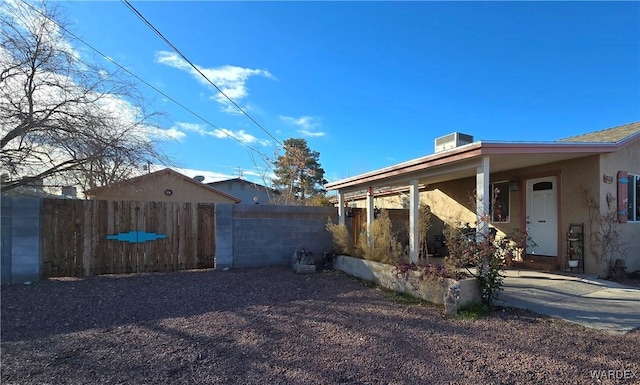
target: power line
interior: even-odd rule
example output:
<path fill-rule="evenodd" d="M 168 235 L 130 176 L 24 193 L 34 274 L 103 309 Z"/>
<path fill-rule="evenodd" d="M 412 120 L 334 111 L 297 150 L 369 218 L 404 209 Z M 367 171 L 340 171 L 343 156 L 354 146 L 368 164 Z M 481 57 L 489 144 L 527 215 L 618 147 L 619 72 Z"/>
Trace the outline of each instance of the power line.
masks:
<path fill-rule="evenodd" d="M 148 20 L 134 7 L 130 4 L 128 0 L 120 0 L 135 14 L 152 30 L 173 50 L 207 81 L 210 84 L 231 103 L 243 114 L 253 122 L 258 127 L 282 147 L 285 147 L 280 141 L 267 130 L 251 116 L 233 100 L 214 83 L 195 65 L 174 45 Z"/>
<path fill-rule="evenodd" d="M 129 9 L 139 18 L 176 53 L 210 84 L 231 103 L 244 115 L 248 118 L 258 127 L 270 137 L 286 151 L 286 147 L 274 136 L 242 108 L 214 83 L 190 60 L 148 20 L 134 7 L 130 4 L 128 0 L 121 0 L 125 5 Z M 302 162 L 306 160 L 294 152 L 290 154 Z M 270 157 L 259 152 L 257 153 L 265 159 L 271 159 Z"/>
<path fill-rule="evenodd" d="M 222 129 L 221 129 L 181 103 L 138 76 L 103 53 L 92 45 L 82 39 L 56 21 L 44 14 L 38 9 L 29 4 L 24 0 L 19 0 L 24 4 L 39 14 L 57 25 L 64 31 L 96 52 L 101 56 L 155 91 L 162 95 L 201 120 L 207 124 L 217 129 L 225 135 L 237 141 L 259 155 L 268 167 L 271 168 L 271 163 L 274 163 L 274 159 L 249 145 Z M 247 117 L 263 131 L 284 149 L 286 150 L 285 146 L 227 95 L 205 75 L 183 54 L 134 8 L 126 0 L 122 0 L 143 22 L 157 34 L 195 70 Z M 298 154 L 294 152 L 290 154 L 301 161 L 305 160 Z"/>
<path fill-rule="evenodd" d="M 227 136 L 235 140 L 239 143 L 262 156 L 265 159 L 270 159 L 269 157 L 253 147 L 247 144 L 225 130 L 217 126 L 206 119 L 174 98 L 170 96 L 118 63 L 113 59 L 95 47 L 78 36 L 55 20 L 50 18 L 39 10 L 24 0 L 19 0 L 24 4 L 37 13 L 48 20 L 54 23 L 61 29 L 77 40 L 81 42 L 107 60 L 155 91 L 182 108 L 205 123 Z"/>

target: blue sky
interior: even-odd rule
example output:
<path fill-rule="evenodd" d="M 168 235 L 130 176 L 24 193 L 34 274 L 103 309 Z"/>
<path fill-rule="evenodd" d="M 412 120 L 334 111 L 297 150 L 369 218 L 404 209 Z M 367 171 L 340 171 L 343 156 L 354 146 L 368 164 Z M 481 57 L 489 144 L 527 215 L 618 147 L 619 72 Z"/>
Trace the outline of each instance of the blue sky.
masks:
<path fill-rule="evenodd" d="M 330 182 L 433 153 L 434 138 L 456 131 L 472 135 L 477 140 L 548 141 L 640 120 L 640 2 L 294 2 L 140 1 L 130 3 L 143 15 L 194 64 L 261 125 L 262 129 L 232 106 L 120 1 L 61 1 L 72 30 L 89 43 L 216 126 L 212 127 L 141 83 L 140 88 L 157 109 L 166 113 L 160 123 L 177 137 L 161 147 L 184 168 L 199 171 L 209 180 L 239 176 L 261 183 L 258 170 L 265 169 L 261 154 L 273 159 L 286 138 L 305 138 L 312 150 L 320 152 L 320 161 Z M 222 129 L 247 145 L 221 134 Z M 90 49 L 78 46 L 88 56 Z"/>

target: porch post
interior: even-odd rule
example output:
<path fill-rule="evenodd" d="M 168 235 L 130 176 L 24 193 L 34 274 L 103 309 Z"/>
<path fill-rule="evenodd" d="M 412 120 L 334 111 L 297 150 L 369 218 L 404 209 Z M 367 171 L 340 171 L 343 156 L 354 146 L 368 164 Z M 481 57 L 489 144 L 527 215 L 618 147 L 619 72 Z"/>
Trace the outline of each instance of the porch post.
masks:
<path fill-rule="evenodd" d="M 476 232 L 480 239 L 484 240 L 488 239 L 489 231 L 489 225 L 486 220 L 489 213 L 489 200 L 491 199 L 490 188 L 490 158 L 486 156 L 482 158 L 482 164 L 477 168 L 476 181 L 476 207 L 477 223 Z"/>
<path fill-rule="evenodd" d="M 411 262 L 416 263 L 418 262 L 419 252 L 419 234 L 418 229 L 419 223 L 418 219 L 419 215 L 419 195 L 418 180 L 414 179 L 410 180 L 410 184 L 409 188 L 410 192 L 409 223 L 409 240 L 410 258 Z"/>
<path fill-rule="evenodd" d="M 339 189 L 338 191 L 338 222 L 341 226 L 345 224 L 345 202 L 344 195 Z"/>
<path fill-rule="evenodd" d="M 373 233 L 374 211 L 373 187 L 368 187 L 366 200 L 367 212 L 367 239 L 369 246 L 373 246 Z"/>

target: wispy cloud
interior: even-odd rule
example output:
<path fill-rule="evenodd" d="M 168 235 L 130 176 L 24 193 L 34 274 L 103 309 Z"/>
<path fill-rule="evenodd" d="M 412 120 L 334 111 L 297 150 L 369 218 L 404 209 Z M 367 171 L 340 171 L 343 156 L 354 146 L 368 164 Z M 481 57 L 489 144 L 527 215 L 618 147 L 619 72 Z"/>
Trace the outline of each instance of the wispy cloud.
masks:
<path fill-rule="evenodd" d="M 234 131 L 227 129 L 217 129 L 211 132 L 215 137 L 223 139 L 228 139 L 235 138 L 243 143 L 248 144 L 259 144 L 263 146 L 267 146 L 271 143 L 267 140 L 260 140 L 251 134 L 247 133 L 243 130 Z"/>
<path fill-rule="evenodd" d="M 143 140 L 179 141 L 185 138 L 186 134 L 180 128 L 172 127 L 167 129 L 156 125 L 146 123 L 142 121 L 145 117 L 143 111 L 138 107 L 133 105 L 128 101 L 117 96 L 111 95 L 104 95 L 92 105 L 94 108 L 98 108 L 104 116 L 112 119 L 114 125 L 118 125 L 121 127 L 130 127 L 127 132 L 127 136 Z"/>
<path fill-rule="evenodd" d="M 146 127 L 145 131 L 150 138 L 164 140 L 175 140 L 179 141 L 185 138 L 186 134 L 183 132 L 174 128 L 164 129 L 159 128 L 155 127 Z"/>
<path fill-rule="evenodd" d="M 259 144 L 263 146 L 267 146 L 271 143 L 267 140 L 262 140 L 250 134 L 243 130 L 234 131 L 226 128 L 219 128 L 208 130 L 205 125 L 194 123 L 180 122 L 176 122 L 172 128 L 186 135 L 185 132 L 193 132 L 201 135 L 214 137 L 220 139 L 234 139 L 246 144 Z"/>
<path fill-rule="evenodd" d="M 204 125 L 199 124 L 195 123 L 177 122 L 176 122 L 173 128 L 182 132 L 186 131 L 195 132 L 201 135 L 206 135 L 210 134 L 210 131 L 207 131 Z"/>
<path fill-rule="evenodd" d="M 228 65 L 212 68 L 206 68 L 196 65 L 197 70 L 177 54 L 169 51 L 158 51 L 156 54 L 156 62 L 190 73 L 196 80 L 205 85 L 212 86 L 198 71 L 198 70 L 203 74 L 225 94 L 232 100 L 237 103 L 248 96 L 247 82 L 251 76 L 260 76 L 272 79 L 276 79 L 269 71 L 260 69 L 254 69 Z M 216 90 L 216 94 L 212 95 L 211 99 L 223 105 L 222 110 L 226 112 L 235 113 L 239 112 L 235 106 L 233 106 L 225 96 Z"/>
<path fill-rule="evenodd" d="M 318 118 L 309 116 L 293 117 L 281 115 L 279 118 L 283 121 L 294 126 L 298 128 L 296 131 L 306 137 L 321 137 L 327 134 L 325 132 L 318 129 L 321 125 Z"/>

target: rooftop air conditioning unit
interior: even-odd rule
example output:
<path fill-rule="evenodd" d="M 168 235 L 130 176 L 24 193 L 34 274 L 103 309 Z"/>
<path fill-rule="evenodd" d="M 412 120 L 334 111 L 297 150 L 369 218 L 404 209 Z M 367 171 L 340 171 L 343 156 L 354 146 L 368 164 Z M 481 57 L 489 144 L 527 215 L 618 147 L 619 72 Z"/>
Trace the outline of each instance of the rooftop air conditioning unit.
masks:
<path fill-rule="evenodd" d="M 472 143 L 473 141 L 473 136 L 457 132 L 452 133 L 435 139 L 435 153 L 442 152 L 453 148 Z"/>

